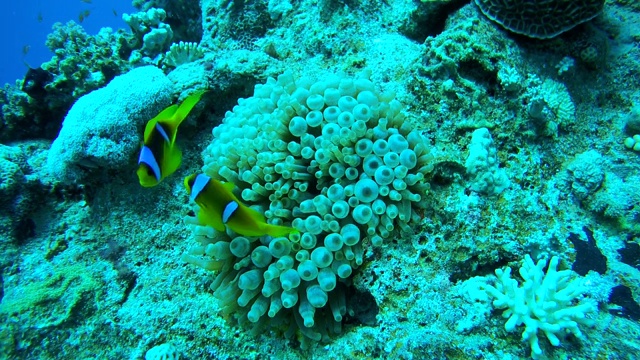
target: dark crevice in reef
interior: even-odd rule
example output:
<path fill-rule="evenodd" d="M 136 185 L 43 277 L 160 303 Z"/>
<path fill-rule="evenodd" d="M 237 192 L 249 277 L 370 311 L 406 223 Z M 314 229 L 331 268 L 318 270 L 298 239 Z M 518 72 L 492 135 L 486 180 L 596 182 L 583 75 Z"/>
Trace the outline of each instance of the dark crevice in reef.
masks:
<path fill-rule="evenodd" d="M 345 316 L 344 324 L 361 324 L 369 326 L 374 326 L 376 323 L 376 317 L 379 312 L 379 308 L 373 296 L 370 292 L 361 291 L 352 286 L 348 286 L 345 290 L 346 291 L 347 307 L 350 311 Z"/>
<path fill-rule="evenodd" d="M 620 256 L 620 260 L 624 263 L 633 267 L 640 270 L 640 245 L 636 242 L 633 241 L 633 237 L 630 237 L 625 243 L 625 247 L 617 250 Z"/>
<path fill-rule="evenodd" d="M 434 170 L 430 174 L 431 177 L 429 182 L 432 186 L 432 189 L 446 189 L 460 178 L 465 176 L 466 168 L 461 164 L 457 162 L 453 161 L 443 161 L 438 163 L 434 166 Z"/>
<path fill-rule="evenodd" d="M 621 308 L 619 309 L 610 309 L 609 312 L 613 315 L 626 318 L 631 320 L 640 321 L 640 305 L 635 302 L 631 289 L 623 285 L 619 285 L 614 287 L 609 297 L 609 303 L 617 305 Z"/>
<path fill-rule="evenodd" d="M 459 281 L 464 281 L 472 277 L 489 275 L 494 273 L 496 269 L 502 268 L 508 265 L 513 259 L 504 259 L 498 262 L 487 264 L 480 262 L 478 256 L 472 256 L 472 257 L 463 262 L 455 269 L 453 269 L 451 274 L 449 277 L 450 281 L 455 284 Z"/>
<path fill-rule="evenodd" d="M 444 31 L 445 23 L 449 16 L 470 2 L 470 0 L 452 0 L 450 1 L 431 1 L 422 3 L 412 12 L 410 16 L 400 27 L 399 31 L 410 39 L 418 42 L 423 43 L 427 37 L 435 37 Z"/>
<path fill-rule="evenodd" d="M 484 87 L 487 95 L 491 97 L 493 96 L 499 87 L 497 79 L 497 72 L 488 70 L 483 64 L 474 59 L 468 59 L 460 62 L 458 66 L 458 72 L 459 76 L 476 84 Z"/>
<path fill-rule="evenodd" d="M 601 252 L 597 246 L 596 241 L 593 235 L 593 231 L 585 226 L 583 229 L 588 241 L 581 240 L 578 234 L 570 233 L 568 238 L 572 243 L 576 251 L 576 259 L 572 266 L 572 270 L 582 276 L 586 275 L 591 269 L 603 275 L 607 270 L 607 259 Z"/>

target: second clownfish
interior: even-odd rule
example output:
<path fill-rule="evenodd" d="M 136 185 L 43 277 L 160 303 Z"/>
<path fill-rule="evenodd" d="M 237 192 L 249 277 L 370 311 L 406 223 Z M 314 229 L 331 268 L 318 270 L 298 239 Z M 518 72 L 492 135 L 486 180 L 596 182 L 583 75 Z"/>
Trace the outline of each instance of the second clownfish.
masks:
<path fill-rule="evenodd" d="M 257 211 L 242 204 L 232 192 L 235 186 L 231 182 L 224 183 L 202 174 L 197 175 L 191 175 L 185 178 L 184 184 L 190 196 L 199 206 L 198 219 L 202 224 L 210 226 L 219 231 L 224 232 L 227 227 L 240 235 L 249 236 L 258 236 L 269 235 L 273 237 L 280 237 L 298 231 L 291 227 L 268 224 L 262 214 Z"/>

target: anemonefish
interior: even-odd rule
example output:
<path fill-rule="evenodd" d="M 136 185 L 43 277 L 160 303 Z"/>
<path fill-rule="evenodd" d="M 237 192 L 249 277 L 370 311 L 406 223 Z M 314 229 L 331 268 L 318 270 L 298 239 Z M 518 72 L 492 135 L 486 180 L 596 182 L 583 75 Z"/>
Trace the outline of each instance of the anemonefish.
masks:
<path fill-rule="evenodd" d="M 204 91 L 198 91 L 189 96 L 179 105 L 175 104 L 170 106 L 161 112 L 147 123 L 145 129 L 143 142 L 138 161 L 139 166 L 137 172 L 140 183 L 143 187 L 151 187 L 159 184 L 162 180 L 176 171 L 181 162 L 182 153 L 175 143 L 178 127 L 187 116 L 192 109 L 199 101 Z"/>
<path fill-rule="evenodd" d="M 250 236 L 258 236 L 269 235 L 273 237 L 280 237 L 296 231 L 294 228 L 268 224 L 261 213 L 242 204 L 232 192 L 235 184 L 228 182 L 224 183 L 201 174 L 185 177 L 184 184 L 191 199 L 199 205 L 198 220 L 203 224 L 210 226 L 219 231 L 225 232 L 226 227 L 241 235 Z"/>

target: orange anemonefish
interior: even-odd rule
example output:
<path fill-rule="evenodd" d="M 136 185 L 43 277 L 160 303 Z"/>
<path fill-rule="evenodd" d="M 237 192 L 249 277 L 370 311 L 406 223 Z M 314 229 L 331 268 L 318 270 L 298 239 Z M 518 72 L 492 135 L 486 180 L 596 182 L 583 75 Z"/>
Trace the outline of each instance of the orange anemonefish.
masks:
<path fill-rule="evenodd" d="M 182 153 L 175 143 L 178 127 L 187 116 L 192 109 L 198 102 L 205 91 L 198 91 L 189 96 L 179 105 L 175 104 L 170 106 L 161 112 L 147 123 L 144 134 L 144 140 L 139 156 L 137 173 L 140 184 L 144 187 L 151 187 L 156 185 L 177 170 L 181 162 Z"/>
<path fill-rule="evenodd" d="M 184 184 L 191 198 L 199 205 L 198 220 L 203 224 L 210 226 L 219 231 L 224 232 L 226 226 L 238 234 L 248 236 L 258 236 L 269 235 L 273 237 L 280 237 L 296 231 L 294 228 L 269 224 L 265 220 L 263 215 L 241 203 L 232 192 L 234 184 L 230 182 L 224 183 L 202 174 L 196 175 L 185 177 Z"/>

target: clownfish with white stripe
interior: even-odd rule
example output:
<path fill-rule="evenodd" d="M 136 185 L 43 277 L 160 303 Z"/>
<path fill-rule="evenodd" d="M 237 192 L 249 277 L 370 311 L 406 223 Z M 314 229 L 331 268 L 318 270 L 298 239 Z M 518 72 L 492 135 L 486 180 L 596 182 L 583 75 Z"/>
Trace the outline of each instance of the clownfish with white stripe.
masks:
<path fill-rule="evenodd" d="M 197 217 L 201 224 L 210 226 L 219 231 L 224 232 L 227 227 L 238 234 L 246 236 L 258 236 L 269 235 L 273 237 L 279 237 L 298 231 L 294 228 L 283 226 L 268 224 L 262 214 L 257 211 L 242 204 L 232 192 L 234 184 L 230 182 L 224 183 L 201 174 L 185 177 L 184 183 L 191 200 L 195 201 L 200 207 Z"/>
<path fill-rule="evenodd" d="M 182 153 L 176 145 L 176 138 L 178 127 L 187 116 L 192 109 L 198 102 L 205 91 L 199 91 L 190 95 L 179 105 L 175 104 L 170 106 L 161 112 L 146 124 L 144 135 L 144 139 L 139 156 L 137 173 L 140 184 L 144 187 L 151 187 L 157 185 L 164 179 L 176 171 L 180 165 L 182 157 Z"/>

